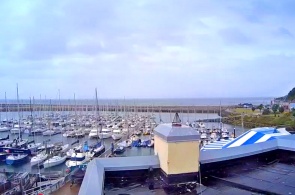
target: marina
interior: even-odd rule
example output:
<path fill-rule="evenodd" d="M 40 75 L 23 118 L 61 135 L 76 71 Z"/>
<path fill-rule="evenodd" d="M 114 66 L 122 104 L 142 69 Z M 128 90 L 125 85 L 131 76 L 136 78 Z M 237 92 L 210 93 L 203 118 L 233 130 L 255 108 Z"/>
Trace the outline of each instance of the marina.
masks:
<path fill-rule="evenodd" d="M 70 180 L 71 174 L 81 167 L 85 167 L 93 159 L 99 157 L 136 157 L 154 155 L 154 148 L 153 131 L 156 126 L 164 121 L 169 121 L 171 117 L 171 113 L 160 113 L 156 115 L 151 113 L 101 112 L 98 117 L 98 112 L 56 112 L 50 111 L 42 112 L 37 114 L 31 110 L 31 112 L 5 113 L 1 113 L 1 117 L 9 114 L 12 118 L 3 120 L 1 126 L 4 130 L 0 132 L 2 144 L 0 150 L 2 157 L 0 168 L 4 173 L 17 172 L 35 174 L 34 177 L 43 182 L 41 178 L 51 175 L 57 174 L 63 176 L 63 181 L 57 181 L 55 177 L 48 179 L 53 183 L 49 185 L 42 183 L 32 188 L 41 192 L 46 192 L 49 188 L 51 193 L 56 185 L 63 185 Z M 213 117 L 213 120 L 217 115 L 202 114 L 192 113 L 182 113 L 182 119 L 187 123 L 191 121 L 191 126 L 199 127 L 205 129 L 205 123 L 201 123 L 197 119 Z M 213 123 L 207 122 L 206 124 L 211 131 L 220 125 L 218 122 Z M 30 194 L 32 190 L 27 188 L 26 194 Z M 13 127 L 18 130 L 15 134 L 12 130 Z M 237 127 L 237 133 L 244 130 Z"/>

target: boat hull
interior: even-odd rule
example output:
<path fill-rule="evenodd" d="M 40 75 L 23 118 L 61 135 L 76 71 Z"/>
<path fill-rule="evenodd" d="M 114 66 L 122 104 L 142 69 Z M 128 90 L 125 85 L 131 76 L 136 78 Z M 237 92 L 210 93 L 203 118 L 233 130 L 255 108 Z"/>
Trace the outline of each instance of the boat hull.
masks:
<path fill-rule="evenodd" d="M 48 162 L 50 163 L 46 162 L 43 164 L 44 168 L 48 168 L 59 165 L 65 162 L 66 158 L 67 157 L 64 157 L 58 161 L 50 162 Z"/>
<path fill-rule="evenodd" d="M 9 165 L 20 165 L 25 163 L 25 161 L 26 163 L 28 159 L 28 155 L 26 155 L 26 156 L 20 159 L 14 159 L 6 158 L 6 164 Z"/>

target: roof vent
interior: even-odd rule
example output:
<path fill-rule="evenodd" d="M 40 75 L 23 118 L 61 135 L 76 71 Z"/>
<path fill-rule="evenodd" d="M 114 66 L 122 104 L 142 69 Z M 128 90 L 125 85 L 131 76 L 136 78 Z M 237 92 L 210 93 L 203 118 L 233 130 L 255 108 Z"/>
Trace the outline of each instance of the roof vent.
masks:
<path fill-rule="evenodd" d="M 181 125 L 181 120 L 178 114 L 179 113 L 176 113 L 172 122 L 172 126 L 176 127 L 174 126 L 176 126 L 180 127 Z"/>

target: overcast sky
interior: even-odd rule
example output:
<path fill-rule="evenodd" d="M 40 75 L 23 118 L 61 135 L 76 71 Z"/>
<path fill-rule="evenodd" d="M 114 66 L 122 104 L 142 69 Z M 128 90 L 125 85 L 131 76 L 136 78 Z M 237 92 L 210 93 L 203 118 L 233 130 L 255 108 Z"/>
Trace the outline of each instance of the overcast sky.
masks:
<path fill-rule="evenodd" d="M 21 98 L 43 95 L 55 99 L 60 88 L 61 98 L 71 98 L 75 92 L 78 98 L 94 98 L 94 87 L 98 87 L 99 98 L 145 98 L 252 97 L 274 97 L 287 94 L 295 85 L 295 0 L 248 1 L 224 0 L 208 1 L 198 0 L 138 0 L 130 1 L 68 0 L 18 1 L 0 1 L 0 100 L 6 90 L 8 98 L 16 98 L 16 83 L 18 83 Z"/>

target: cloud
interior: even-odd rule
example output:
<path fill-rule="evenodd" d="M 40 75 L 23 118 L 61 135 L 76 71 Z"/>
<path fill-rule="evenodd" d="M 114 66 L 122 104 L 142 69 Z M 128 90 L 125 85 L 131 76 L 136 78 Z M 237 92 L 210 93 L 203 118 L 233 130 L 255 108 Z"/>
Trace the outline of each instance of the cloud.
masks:
<path fill-rule="evenodd" d="M 126 97 L 132 98 L 163 97 L 204 97 L 273 96 L 275 91 L 271 86 L 287 88 L 294 84 L 291 78 L 291 71 L 287 71 L 294 63 L 294 38 L 295 27 L 293 23 L 295 15 L 292 9 L 294 1 L 272 2 L 260 0 L 249 1 L 199 1 L 191 0 L 187 1 L 167 0 L 160 1 L 154 0 L 132 1 L 103 1 L 87 0 L 82 2 L 75 0 L 63 0 L 59 1 L 4 1 L 0 3 L 0 82 L 6 84 L 0 89 L 14 95 L 16 82 L 20 84 L 20 90 L 23 97 L 42 94 L 55 98 L 59 88 L 64 98 L 72 98 L 74 91 L 79 98 L 93 98 L 94 88 L 98 87 L 101 97 L 119 98 Z M 279 74 L 280 81 L 270 80 L 267 87 L 263 86 L 264 81 L 274 74 Z"/>

